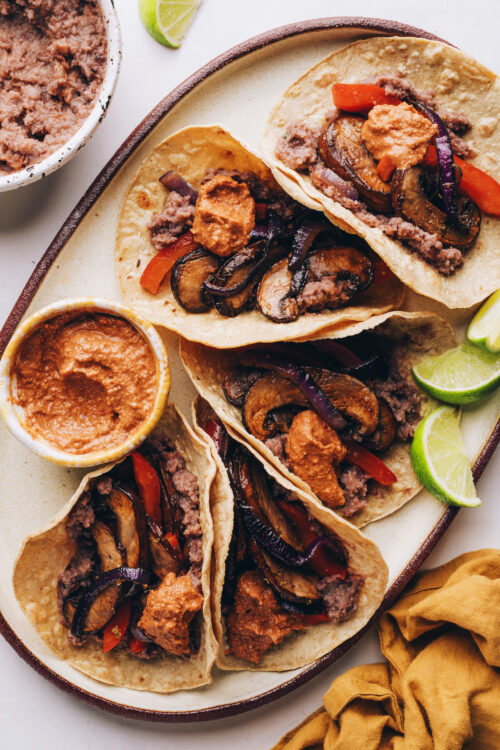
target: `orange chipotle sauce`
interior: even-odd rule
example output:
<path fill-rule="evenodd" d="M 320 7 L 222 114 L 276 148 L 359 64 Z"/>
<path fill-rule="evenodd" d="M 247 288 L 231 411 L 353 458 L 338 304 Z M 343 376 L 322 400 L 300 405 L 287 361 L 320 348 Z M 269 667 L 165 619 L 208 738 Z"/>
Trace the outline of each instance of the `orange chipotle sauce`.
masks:
<path fill-rule="evenodd" d="M 104 313 L 75 311 L 61 314 L 43 323 L 28 336 L 19 349 L 14 364 L 16 391 L 13 395 L 15 401 L 23 408 L 26 429 L 58 449 L 77 454 L 111 448 L 124 442 L 149 417 L 154 405 L 157 389 L 156 363 L 148 342 L 135 327 L 123 318 Z"/>

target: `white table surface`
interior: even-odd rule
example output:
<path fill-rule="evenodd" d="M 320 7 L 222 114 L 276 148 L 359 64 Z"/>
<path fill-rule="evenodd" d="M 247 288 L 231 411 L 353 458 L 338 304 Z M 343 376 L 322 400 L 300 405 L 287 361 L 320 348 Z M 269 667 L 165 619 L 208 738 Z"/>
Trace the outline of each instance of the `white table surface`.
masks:
<path fill-rule="evenodd" d="M 43 181 L 13 192 L 0 194 L 0 326 L 4 322 L 29 275 L 63 221 L 94 178 L 125 137 L 165 94 L 207 61 L 246 38 L 285 23 L 324 16 L 374 16 L 402 21 L 431 31 L 462 48 L 492 69 L 500 72 L 500 49 L 498 42 L 500 7 L 495 0 L 357 0 L 204 0 L 180 51 L 164 48 L 147 35 L 138 18 L 136 0 L 115 0 L 121 23 L 123 39 L 123 61 L 118 87 L 106 118 L 90 143 L 67 165 Z M 230 719 L 187 725 L 159 725 L 121 719 L 83 704 L 54 687 L 25 664 L 0 637 L 0 748 L 14 750 L 69 747 L 73 750 L 124 750 L 136 747 L 190 749 L 203 745 L 204 750 L 225 750 L 236 746 L 251 749 L 270 748 L 282 735 L 320 705 L 322 695 L 336 676 L 356 665 L 381 659 L 375 630 L 371 631 L 339 662 L 295 692 L 260 709 Z M 461 512 L 426 563 L 426 567 L 440 564 L 463 552 L 477 548 L 498 546 L 500 513 L 495 484 L 500 472 L 500 450 L 492 459 L 477 488 L 484 505 L 476 510 Z"/>

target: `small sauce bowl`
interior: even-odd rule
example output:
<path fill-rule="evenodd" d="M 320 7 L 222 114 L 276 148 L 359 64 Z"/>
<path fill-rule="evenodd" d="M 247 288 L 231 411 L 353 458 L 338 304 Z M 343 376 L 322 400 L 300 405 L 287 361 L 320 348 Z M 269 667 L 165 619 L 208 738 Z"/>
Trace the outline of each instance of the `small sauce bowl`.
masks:
<path fill-rule="evenodd" d="M 46 307 L 32 315 L 19 325 L 5 350 L 0 362 L 0 412 L 10 432 L 24 445 L 37 455 L 60 465 L 72 467 L 85 467 L 98 465 L 119 460 L 142 443 L 158 422 L 164 410 L 170 388 L 170 370 L 168 356 L 162 341 L 153 325 L 138 316 L 130 309 L 118 303 L 98 298 L 84 298 L 59 301 Z M 44 323 L 64 313 L 102 313 L 124 320 L 136 329 L 149 346 L 156 366 L 156 392 L 152 409 L 141 424 L 122 442 L 102 449 L 79 453 L 67 451 L 56 446 L 30 430 L 27 425 L 23 408 L 16 400 L 16 376 L 15 369 L 17 357 L 20 348 L 30 335 Z"/>

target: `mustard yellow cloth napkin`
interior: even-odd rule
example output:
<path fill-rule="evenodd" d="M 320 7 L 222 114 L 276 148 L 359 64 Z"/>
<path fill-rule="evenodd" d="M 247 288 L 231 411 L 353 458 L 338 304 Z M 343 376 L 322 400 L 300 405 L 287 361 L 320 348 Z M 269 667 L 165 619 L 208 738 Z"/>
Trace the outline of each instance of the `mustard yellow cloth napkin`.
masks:
<path fill-rule="evenodd" d="M 420 574 L 403 593 L 398 601 L 382 618 L 379 624 L 381 649 L 388 663 L 356 667 L 335 680 L 324 697 L 324 706 L 282 738 L 273 750 L 463 750 L 500 750 L 500 586 L 500 551 L 487 549 L 463 555 L 436 569 Z"/>

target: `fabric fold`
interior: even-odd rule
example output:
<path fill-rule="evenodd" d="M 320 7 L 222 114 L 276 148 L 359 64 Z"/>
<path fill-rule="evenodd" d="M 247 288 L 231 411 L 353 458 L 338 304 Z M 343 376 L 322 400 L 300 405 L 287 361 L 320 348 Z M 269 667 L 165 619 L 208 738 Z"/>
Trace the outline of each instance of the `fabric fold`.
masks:
<path fill-rule="evenodd" d="M 380 646 L 387 663 L 365 665 L 352 669 L 335 680 L 323 699 L 324 706 L 282 738 L 273 750 L 428 750 L 497 750 L 500 746 L 500 578 L 500 550 L 487 549 L 462 555 L 439 568 L 419 574 L 379 622 Z"/>

